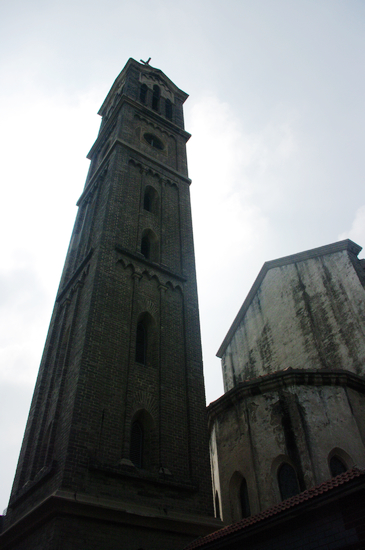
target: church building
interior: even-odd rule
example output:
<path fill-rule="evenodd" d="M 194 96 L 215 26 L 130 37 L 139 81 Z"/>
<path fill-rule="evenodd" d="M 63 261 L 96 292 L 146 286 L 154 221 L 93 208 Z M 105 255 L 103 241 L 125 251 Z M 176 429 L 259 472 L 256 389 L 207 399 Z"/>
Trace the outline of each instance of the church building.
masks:
<path fill-rule="evenodd" d="M 228 524 L 259 513 L 356 466 L 365 469 L 365 277 L 364 262 L 357 257 L 362 248 L 349 240 L 336 243 L 265 263 L 218 351 L 222 361 L 225 394 L 208 407 L 211 455 L 216 514 Z"/>
<path fill-rule="evenodd" d="M 161 71 L 129 58 L 100 108 L 101 128 L 89 153 L 90 167 L 83 190 L 46 341 L 7 512 L 3 519 L 0 547 L 5 550 L 202 550 L 365 549 L 365 270 L 359 246 L 348 240 L 265 263 L 217 353 L 221 357 L 225 394 L 206 408 L 202 360 L 186 147 L 190 135 L 184 128 L 183 105 L 188 96 Z"/>

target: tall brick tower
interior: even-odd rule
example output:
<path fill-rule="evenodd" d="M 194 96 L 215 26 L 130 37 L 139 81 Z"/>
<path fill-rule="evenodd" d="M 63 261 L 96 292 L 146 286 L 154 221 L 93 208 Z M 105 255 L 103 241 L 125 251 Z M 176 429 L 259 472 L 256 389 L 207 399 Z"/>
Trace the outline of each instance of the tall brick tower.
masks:
<path fill-rule="evenodd" d="M 191 136 L 184 130 L 183 104 L 187 97 L 161 71 L 130 59 L 114 83 L 99 112 L 102 117 L 100 132 L 89 154 L 91 162 L 63 272 L 37 381 L 1 540 L 4 548 L 32 549 L 125 550 L 180 548 L 196 537 L 218 528 L 213 519 L 198 308 L 185 141 Z"/>

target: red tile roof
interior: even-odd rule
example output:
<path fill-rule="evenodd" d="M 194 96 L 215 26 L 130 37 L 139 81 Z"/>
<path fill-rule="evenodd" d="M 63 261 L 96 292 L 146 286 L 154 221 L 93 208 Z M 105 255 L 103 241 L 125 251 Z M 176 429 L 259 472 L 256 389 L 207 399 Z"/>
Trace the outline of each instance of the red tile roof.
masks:
<path fill-rule="evenodd" d="M 195 540 L 187 546 L 185 550 L 191 550 L 202 547 L 211 542 L 224 537 L 228 535 L 242 530 L 259 522 L 276 515 L 290 508 L 292 508 L 306 501 L 319 496 L 329 491 L 347 483 L 354 479 L 365 475 L 365 469 L 354 467 L 353 468 L 321 484 L 292 497 L 284 501 L 253 516 L 248 517 L 201 538 Z"/>

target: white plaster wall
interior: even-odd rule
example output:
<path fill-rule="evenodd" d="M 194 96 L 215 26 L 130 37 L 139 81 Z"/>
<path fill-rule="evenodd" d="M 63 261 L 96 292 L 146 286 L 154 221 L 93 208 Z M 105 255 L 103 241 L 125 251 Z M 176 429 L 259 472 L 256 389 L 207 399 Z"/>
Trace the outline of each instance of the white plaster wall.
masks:
<path fill-rule="evenodd" d="M 230 410 L 222 412 L 218 421 L 214 422 L 211 434 L 215 438 L 215 443 L 212 447 L 213 452 L 214 472 L 215 480 L 219 475 L 219 488 L 221 500 L 221 504 L 222 518 L 225 523 L 231 523 L 240 519 L 237 515 L 237 503 L 232 502 L 230 496 L 230 483 L 233 476 L 237 473 L 246 479 L 248 488 L 251 512 L 253 514 L 258 513 L 261 509 L 258 501 L 256 477 L 251 445 L 247 443 L 250 439 L 249 428 L 247 421 L 247 410 L 245 402 L 237 402 Z"/>
<path fill-rule="evenodd" d="M 310 387 L 302 387 L 298 396 L 306 427 L 308 441 L 310 441 L 310 452 L 315 484 L 319 484 L 331 477 L 328 461 L 329 453 L 336 447 L 342 449 L 351 459 L 346 466 L 351 467 L 355 464 L 360 467 L 365 467 L 365 448 L 358 422 L 359 418 L 364 412 L 364 398 L 359 400 L 360 409 L 353 409 L 349 402 L 346 389 L 342 387 L 325 386 L 314 389 Z M 290 391 L 294 393 L 296 391 L 293 387 Z"/>
<path fill-rule="evenodd" d="M 341 449 L 348 458 L 346 466 L 351 467 L 356 464 L 360 467 L 365 467 L 365 447 L 360 423 L 365 411 L 365 396 L 354 391 L 340 386 L 293 386 L 282 390 L 275 390 L 241 399 L 236 395 L 232 400 L 228 394 L 221 399 L 226 399 L 226 407 L 216 417 L 214 423 L 214 453 L 216 464 L 214 475 L 219 480 L 223 520 L 227 523 L 238 520 L 233 515 L 234 505 L 231 501 L 229 486 L 232 476 L 238 471 L 247 481 L 250 504 L 252 514 L 256 513 L 280 502 L 281 498 L 276 476 L 279 465 L 285 460 L 292 464 L 297 472 L 302 471 L 304 486 L 301 490 L 308 489 L 331 478 L 328 462 L 328 456 L 334 448 Z M 283 420 L 283 409 L 289 415 L 298 455 L 288 449 Z"/>
<path fill-rule="evenodd" d="M 226 392 L 239 382 L 288 368 L 342 368 L 358 374 L 365 374 L 365 293 L 346 250 L 270 269 L 267 273 L 223 356 L 222 361 L 225 388 Z"/>

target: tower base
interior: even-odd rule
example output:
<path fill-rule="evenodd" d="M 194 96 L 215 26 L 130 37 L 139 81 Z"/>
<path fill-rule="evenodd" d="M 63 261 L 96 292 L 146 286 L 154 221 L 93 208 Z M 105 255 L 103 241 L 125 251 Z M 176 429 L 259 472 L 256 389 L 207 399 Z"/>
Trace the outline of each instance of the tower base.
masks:
<path fill-rule="evenodd" d="M 168 512 L 162 508 L 145 508 L 118 501 L 93 497 L 83 494 L 75 494 L 65 491 L 58 491 L 34 508 L 0 536 L 1 549 L 32 550 L 121 550 L 168 550 L 184 548 L 195 538 L 209 534 L 223 526 L 220 520 L 204 517 L 195 517 L 188 514 Z"/>

